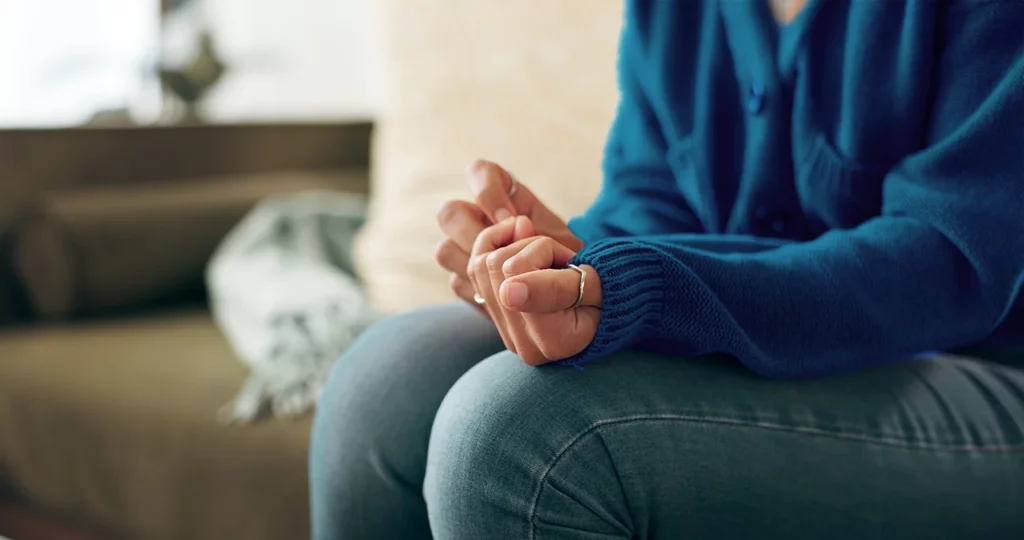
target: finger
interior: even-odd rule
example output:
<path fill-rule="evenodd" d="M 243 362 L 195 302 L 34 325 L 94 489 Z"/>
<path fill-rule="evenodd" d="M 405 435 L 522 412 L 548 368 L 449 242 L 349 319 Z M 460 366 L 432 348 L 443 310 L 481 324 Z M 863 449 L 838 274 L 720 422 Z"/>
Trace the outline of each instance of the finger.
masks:
<path fill-rule="evenodd" d="M 536 229 L 531 219 L 525 216 L 516 217 L 513 233 L 513 242 L 516 242 L 538 236 Z"/>
<path fill-rule="evenodd" d="M 507 310 L 497 299 L 497 292 L 505 278 L 502 267 L 506 259 L 513 255 L 523 248 L 523 246 L 538 239 L 537 236 L 491 252 L 486 255 L 485 259 L 489 280 L 488 288 L 495 298 L 490 307 L 500 309 L 505 332 L 512 344 L 509 349 L 521 355 L 530 355 L 533 348 L 533 354 L 536 353 L 526 329 L 526 324 L 522 314 Z"/>
<path fill-rule="evenodd" d="M 495 199 L 502 201 L 506 198 L 510 199 L 513 215 L 524 215 L 539 218 L 546 223 L 551 218 L 564 226 L 564 222 L 541 202 L 531 190 L 516 177 L 515 181 L 516 189 L 512 195 L 508 195 L 513 185 L 513 175 L 501 166 L 486 160 L 475 160 L 467 166 L 467 177 L 474 195 L 483 191 L 496 177 L 499 181 L 500 189 L 495 186 Z M 505 207 L 499 204 L 495 209 Z"/>
<path fill-rule="evenodd" d="M 491 286 L 486 260 L 488 253 L 472 256 L 467 266 L 468 278 L 473 286 L 475 293 L 485 300 L 483 306 L 494 323 L 506 347 L 512 352 L 516 352 L 515 344 L 507 330 L 503 311 L 497 299 L 497 290 Z"/>
<path fill-rule="evenodd" d="M 601 307 L 601 293 L 599 281 L 592 267 L 584 266 L 585 277 L 573 269 L 553 269 L 537 270 L 506 279 L 499 289 L 502 303 L 507 309 L 527 313 L 551 313 L 570 309 L 578 299 L 582 277 L 584 285 L 583 306 Z"/>
<path fill-rule="evenodd" d="M 497 299 L 497 286 L 492 286 L 486 261 L 487 256 L 492 252 L 511 243 L 516 232 L 528 233 L 532 231 L 532 225 L 527 217 L 519 217 L 506 220 L 491 226 L 480 233 L 475 242 L 467 268 L 467 273 L 477 293 L 484 298 L 487 311 L 497 327 L 506 346 L 510 350 L 516 353 L 516 345 L 506 327 L 506 319 L 502 312 L 502 308 Z"/>
<path fill-rule="evenodd" d="M 565 221 L 540 201 L 528 187 L 521 182 L 517 181 L 517 188 L 512 200 L 517 216 L 526 216 L 531 219 L 538 234 L 551 237 L 557 240 L 574 251 L 579 251 L 583 246 L 583 242 L 568 229 Z"/>
<path fill-rule="evenodd" d="M 466 277 L 466 269 L 468 265 L 469 257 L 469 253 L 458 246 L 454 240 L 450 238 L 445 238 L 439 243 L 434 257 L 440 266 L 459 276 Z"/>
<path fill-rule="evenodd" d="M 471 255 L 475 256 L 492 252 L 503 247 L 511 245 L 515 240 L 517 235 L 523 235 L 530 237 L 535 235 L 532 224 L 525 216 L 503 221 L 489 227 L 478 235 L 473 245 Z"/>
<path fill-rule="evenodd" d="M 477 236 L 489 225 L 490 221 L 481 209 L 475 204 L 467 201 L 451 200 L 444 203 L 437 212 L 437 220 L 440 227 L 446 236 L 450 238 L 465 252 L 470 252 Z"/>
<path fill-rule="evenodd" d="M 475 290 L 470 280 L 466 277 L 452 273 L 449 277 L 449 284 L 451 288 L 459 298 L 465 301 L 473 307 L 478 312 L 483 316 L 489 319 L 490 315 L 484 307 L 476 303 L 474 298 Z M 465 272 L 464 268 L 461 272 Z"/>
<path fill-rule="evenodd" d="M 508 297 L 502 298 L 502 315 L 508 337 L 515 345 L 515 351 L 525 363 L 536 366 L 576 354 L 589 344 L 595 334 L 599 313 L 595 308 L 562 309 L 552 313 L 520 313 L 507 308 Z M 496 289 L 500 291 L 508 281 L 505 270 L 511 258 L 524 256 L 536 264 L 546 264 L 556 259 L 553 253 L 562 252 L 566 262 L 571 258 L 572 252 L 551 238 L 535 236 L 498 249 L 488 255 L 488 271 L 493 283 L 498 283 Z M 566 307 L 570 306 L 576 301 L 574 295 Z M 543 254 L 539 256 L 529 256 L 530 252 Z M 579 291 L 578 282 L 574 286 L 574 291 Z M 568 270 L 578 275 L 575 270 Z"/>
<path fill-rule="evenodd" d="M 452 273 L 449 276 L 449 284 L 454 293 L 460 298 L 475 305 L 477 305 L 474 299 L 475 289 L 470 280 L 466 277 Z"/>
<path fill-rule="evenodd" d="M 466 169 L 467 177 L 470 187 L 476 198 L 476 202 L 489 219 L 495 223 L 516 215 L 516 209 L 509 194 L 509 190 L 512 186 L 512 178 L 510 174 L 497 164 L 484 160 L 478 159 L 469 164 Z"/>
<path fill-rule="evenodd" d="M 500 262 L 500 268 L 496 269 L 500 272 L 502 280 L 508 277 L 505 271 L 509 264 L 509 260 L 519 256 L 526 251 L 534 249 L 534 244 L 552 242 L 550 238 L 542 236 L 531 236 L 529 237 L 517 240 L 506 246 L 495 249 L 489 256 L 489 261 L 496 264 Z"/>
<path fill-rule="evenodd" d="M 476 160 L 467 167 L 467 176 L 478 206 L 492 222 L 502 221 L 512 215 L 530 217 L 539 234 L 553 237 L 572 249 L 577 250 L 582 249 L 582 243 L 566 226 L 566 222 L 542 203 L 528 187 L 500 166 L 485 160 Z M 515 184 L 515 192 L 509 196 L 509 191 Z"/>
<path fill-rule="evenodd" d="M 514 255 L 510 257 L 504 262 L 503 271 L 505 276 L 510 277 L 536 270 L 554 268 L 563 268 L 570 262 L 575 255 L 573 251 L 566 247 L 556 240 L 548 237 L 539 237 L 537 241 L 525 246 Z"/>

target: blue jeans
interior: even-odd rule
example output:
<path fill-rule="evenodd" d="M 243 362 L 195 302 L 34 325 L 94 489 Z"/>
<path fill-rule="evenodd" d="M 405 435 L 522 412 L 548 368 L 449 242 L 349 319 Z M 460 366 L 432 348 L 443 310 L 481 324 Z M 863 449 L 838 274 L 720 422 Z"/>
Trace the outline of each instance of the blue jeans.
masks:
<path fill-rule="evenodd" d="M 685 359 L 638 352 L 624 352 L 579 370 L 557 366 L 530 368 L 503 347 L 493 326 L 464 305 L 428 308 L 388 319 L 369 329 L 339 361 L 324 394 L 315 420 L 310 467 L 314 539 L 321 540 L 435 538 L 439 539 L 828 538 L 1021 538 L 1024 533 L 1024 366 L 948 355 L 825 380 L 782 382 L 760 379 L 727 357 Z"/>

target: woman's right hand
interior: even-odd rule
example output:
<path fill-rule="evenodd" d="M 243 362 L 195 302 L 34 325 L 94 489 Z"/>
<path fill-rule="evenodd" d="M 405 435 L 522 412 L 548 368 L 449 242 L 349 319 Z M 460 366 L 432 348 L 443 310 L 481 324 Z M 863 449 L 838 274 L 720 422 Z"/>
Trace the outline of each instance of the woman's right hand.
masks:
<path fill-rule="evenodd" d="M 437 246 L 436 257 L 439 264 L 450 272 L 450 285 L 456 294 L 486 315 L 486 310 L 474 300 L 475 290 L 467 275 L 470 254 L 477 237 L 484 229 L 511 216 L 528 216 L 536 228 L 537 234 L 551 237 L 575 252 L 582 248 L 583 244 L 568 228 L 564 221 L 539 201 L 528 188 L 518 181 L 514 182 L 511 175 L 497 164 L 477 159 L 466 168 L 468 182 L 476 198 L 475 202 L 451 200 L 443 204 L 437 214 L 438 223 L 447 237 Z M 516 189 L 509 195 L 514 184 Z"/>

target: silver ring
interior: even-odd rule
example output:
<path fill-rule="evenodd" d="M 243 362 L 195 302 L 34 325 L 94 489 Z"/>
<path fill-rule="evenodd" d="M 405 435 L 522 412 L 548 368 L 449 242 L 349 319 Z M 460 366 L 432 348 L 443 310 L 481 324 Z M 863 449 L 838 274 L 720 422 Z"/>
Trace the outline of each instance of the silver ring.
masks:
<path fill-rule="evenodd" d="M 476 304 L 480 305 L 484 305 L 487 301 L 478 293 L 474 293 L 473 299 Z"/>
<path fill-rule="evenodd" d="M 585 282 L 587 274 L 585 271 L 578 266 L 573 264 L 569 264 L 568 267 L 576 271 L 580 274 L 580 279 L 578 295 L 576 300 L 572 306 L 568 309 L 574 309 L 578 307 L 582 304 L 584 298 L 585 286 Z"/>
<path fill-rule="evenodd" d="M 510 173 L 509 174 L 511 181 L 511 185 L 508 191 L 508 195 L 511 199 L 516 193 L 518 188 L 518 183 L 514 175 Z"/>

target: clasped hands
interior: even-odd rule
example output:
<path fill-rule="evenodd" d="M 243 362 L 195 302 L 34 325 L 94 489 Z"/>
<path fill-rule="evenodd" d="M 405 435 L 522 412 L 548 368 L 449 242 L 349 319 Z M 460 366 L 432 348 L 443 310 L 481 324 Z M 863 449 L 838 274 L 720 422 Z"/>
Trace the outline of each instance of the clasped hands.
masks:
<path fill-rule="evenodd" d="M 445 203 L 438 212 L 438 222 L 446 237 L 437 247 L 437 262 L 451 273 L 450 284 L 455 293 L 493 321 L 506 347 L 529 365 L 540 365 L 570 357 L 584 350 L 596 335 L 600 315 L 601 289 L 599 277 L 591 266 L 580 266 L 585 273 L 584 294 L 579 306 L 573 307 L 579 297 L 581 273 L 566 266 L 584 244 L 568 229 L 565 222 L 540 202 L 528 188 L 495 163 L 478 160 L 466 167 L 467 180 L 476 198 L 475 202 L 452 200 Z"/>

